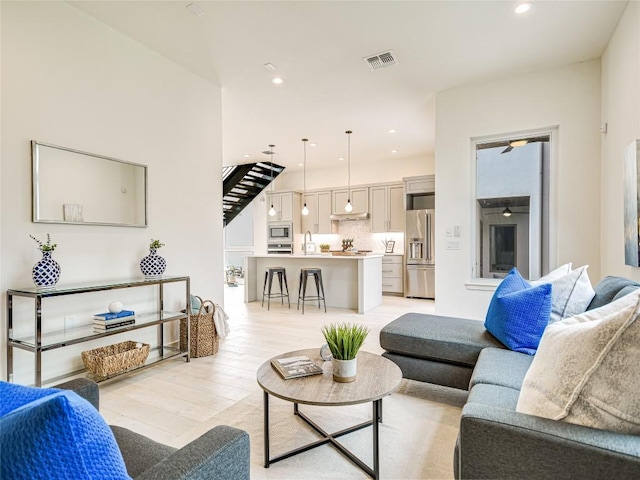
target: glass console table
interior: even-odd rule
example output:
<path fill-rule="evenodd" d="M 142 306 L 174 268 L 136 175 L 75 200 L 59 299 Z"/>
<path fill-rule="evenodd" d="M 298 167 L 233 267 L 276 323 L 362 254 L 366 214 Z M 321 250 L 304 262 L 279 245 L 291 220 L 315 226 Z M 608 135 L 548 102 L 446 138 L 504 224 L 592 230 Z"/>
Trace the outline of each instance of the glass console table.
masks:
<path fill-rule="evenodd" d="M 183 312 L 164 311 L 164 285 L 170 283 L 183 282 L 185 286 L 185 305 L 189 305 L 190 291 L 190 276 L 164 276 L 159 278 L 149 279 L 141 278 L 108 282 L 98 282 L 91 284 L 67 285 L 49 289 L 29 288 L 7 290 L 7 380 L 13 382 L 13 349 L 17 348 L 34 353 L 35 359 L 34 368 L 35 386 L 42 386 L 42 353 L 48 351 L 138 329 L 157 327 L 158 346 L 152 350 L 147 360 L 143 365 L 108 378 L 146 368 L 163 361 L 182 356 L 189 362 L 190 329 L 189 312 L 188 308 Z M 95 331 L 92 324 L 57 331 L 43 332 L 43 300 L 47 298 L 74 295 L 111 290 L 153 286 L 157 284 L 157 307 L 154 311 L 136 315 L 134 324 L 102 332 Z M 34 299 L 34 327 L 30 335 L 14 334 L 14 313 L 13 309 L 14 297 L 28 297 Z M 178 322 L 186 318 L 187 339 L 185 350 L 164 345 L 164 334 L 163 325 L 169 322 Z"/>

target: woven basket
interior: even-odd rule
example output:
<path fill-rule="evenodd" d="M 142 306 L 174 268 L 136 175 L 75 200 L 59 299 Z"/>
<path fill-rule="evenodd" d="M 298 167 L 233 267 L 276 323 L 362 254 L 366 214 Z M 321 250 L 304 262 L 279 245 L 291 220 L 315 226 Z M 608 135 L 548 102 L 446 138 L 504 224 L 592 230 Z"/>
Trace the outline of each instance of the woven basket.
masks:
<path fill-rule="evenodd" d="M 208 300 L 204 301 L 199 297 L 195 296 L 201 301 L 201 305 L 198 314 L 190 314 L 190 343 L 189 348 L 190 356 L 194 358 L 213 355 L 217 353 L 219 348 L 219 339 L 215 327 L 213 317 L 215 310 L 215 306 L 212 301 Z M 187 319 L 181 319 L 180 324 L 180 350 L 185 351 L 187 347 Z"/>
<path fill-rule="evenodd" d="M 91 350 L 81 352 L 82 359 L 85 366 L 89 371 L 98 377 L 106 377 L 114 375 L 142 365 L 144 364 L 149 354 L 151 345 L 133 341 L 126 341 L 117 344 L 101 347 Z"/>

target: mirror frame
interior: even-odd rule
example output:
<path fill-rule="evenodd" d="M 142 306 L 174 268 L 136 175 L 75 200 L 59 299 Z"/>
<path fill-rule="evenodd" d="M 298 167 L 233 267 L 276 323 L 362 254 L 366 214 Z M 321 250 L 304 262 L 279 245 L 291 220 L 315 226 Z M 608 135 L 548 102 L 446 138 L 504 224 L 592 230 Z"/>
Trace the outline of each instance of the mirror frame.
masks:
<path fill-rule="evenodd" d="M 147 165 L 140 164 L 121 160 L 101 155 L 95 154 L 60 146 L 31 140 L 32 166 L 32 222 L 36 223 L 59 224 L 112 226 L 144 228 L 148 228 L 148 169 Z M 144 176 L 144 223 L 136 223 L 132 224 L 126 223 L 92 222 L 80 222 L 60 220 L 48 220 L 39 218 L 40 214 L 40 200 L 41 202 L 39 176 L 40 152 L 38 146 L 58 149 L 72 153 L 103 160 L 111 161 L 143 168 Z"/>

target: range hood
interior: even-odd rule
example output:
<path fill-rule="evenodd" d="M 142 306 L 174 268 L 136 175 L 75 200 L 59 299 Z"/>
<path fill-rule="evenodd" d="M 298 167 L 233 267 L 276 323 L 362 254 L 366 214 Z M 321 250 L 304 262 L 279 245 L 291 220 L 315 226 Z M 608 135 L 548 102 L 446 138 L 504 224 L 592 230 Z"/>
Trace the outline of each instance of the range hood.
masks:
<path fill-rule="evenodd" d="M 330 220 L 335 221 L 346 221 L 365 220 L 369 218 L 369 213 L 341 213 L 337 214 L 330 214 Z"/>

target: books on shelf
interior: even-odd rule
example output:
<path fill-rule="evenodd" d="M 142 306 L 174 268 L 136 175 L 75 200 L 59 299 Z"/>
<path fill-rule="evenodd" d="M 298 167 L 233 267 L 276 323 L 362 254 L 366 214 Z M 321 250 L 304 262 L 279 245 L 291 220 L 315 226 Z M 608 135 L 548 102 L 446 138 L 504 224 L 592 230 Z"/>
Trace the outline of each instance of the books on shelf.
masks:
<path fill-rule="evenodd" d="M 96 314 L 93 316 L 94 320 L 108 321 L 115 320 L 123 320 L 128 318 L 132 318 L 136 315 L 134 311 L 127 310 L 123 310 L 117 313 L 111 313 L 111 312 Z"/>
<path fill-rule="evenodd" d="M 271 360 L 272 365 L 284 379 L 288 379 L 320 374 L 323 372 L 322 368 L 317 365 L 307 356 L 295 356 Z"/>
<path fill-rule="evenodd" d="M 122 327 L 135 324 L 135 318 L 130 318 L 122 321 L 114 322 L 104 322 L 94 321 L 93 326 L 94 330 L 105 331 Z"/>

